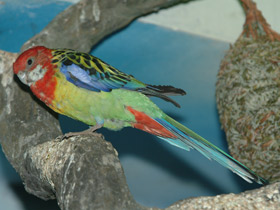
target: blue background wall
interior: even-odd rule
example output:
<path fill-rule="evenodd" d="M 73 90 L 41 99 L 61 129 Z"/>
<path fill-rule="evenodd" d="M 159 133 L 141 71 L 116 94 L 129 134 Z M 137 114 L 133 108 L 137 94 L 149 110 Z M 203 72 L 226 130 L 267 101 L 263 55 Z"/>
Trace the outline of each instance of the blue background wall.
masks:
<path fill-rule="evenodd" d="M 146 83 L 172 85 L 186 90 L 187 96 L 173 98 L 181 104 L 181 110 L 170 104 L 158 99 L 153 99 L 164 111 L 182 123 L 223 149 L 227 151 L 224 133 L 221 131 L 215 102 L 215 83 L 220 61 L 229 47 L 228 43 L 176 31 L 150 24 L 135 21 L 130 26 L 106 39 L 92 50 L 92 54 L 121 70 L 136 77 Z M 106 139 L 112 143 L 119 153 L 120 159 L 123 166 L 129 187 L 136 200 L 142 204 L 148 206 L 166 207 L 178 200 L 193 196 L 212 195 L 231 192 L 236 193 L 258 186 L 250 185 L 215 162 L 211 162 L 195 151 L 186 152 L 165 143 L 151 135 L 135 129 L 126 128 L 119 132 L 113 132 L 103 129 L 99 130 L 104 134 Z M 14 5 L 7 2 L 0 6 L 0 49 L 14 52 L 18 52 L 23 43 L 37 33 L 57 14 L 71 4 L 63 2 L 44 4 L 28 4 Z M 57 209 L 56 201 L 46 202 L 26 193 L 18 176 L 1 151 L 0 156 L 0 209 L 26 209 L 30 210 L 41 209 Z M 87 129 L 87 126 L 60 115 L 61 126 L 64 132 Z"/>

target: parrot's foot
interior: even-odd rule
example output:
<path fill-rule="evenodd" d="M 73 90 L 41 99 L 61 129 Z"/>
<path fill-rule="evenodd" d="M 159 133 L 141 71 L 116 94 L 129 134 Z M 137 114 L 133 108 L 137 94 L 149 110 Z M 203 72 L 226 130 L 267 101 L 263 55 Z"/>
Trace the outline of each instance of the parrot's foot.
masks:
<path fill-rule="evenodd" d="M 103 137 L 103 135 L 99 133 L 96 133 L 95 131 L 100 128 L 103 127 L 103 124 L 98 124 L 94 126 L 93 126 L 86 130 L 78 132 L 71 132 L 67 133 L 62 136 L 61 140 L 66 139 L 70 137 L 81 135 L 90 135 L 101 138 Z"/>

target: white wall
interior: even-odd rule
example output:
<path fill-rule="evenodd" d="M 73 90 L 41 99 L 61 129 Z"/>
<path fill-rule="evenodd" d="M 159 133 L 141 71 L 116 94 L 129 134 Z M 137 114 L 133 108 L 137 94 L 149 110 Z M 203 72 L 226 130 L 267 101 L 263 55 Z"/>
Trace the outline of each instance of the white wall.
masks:
<path fill-rule="evenodd" d="M 204 36 L 215 39 L 222 40 L 228 42 L 234 42 L 242 31 L 242 27 L 245 19 L 244 13 L 242 8 L 237 0 L 196 0 L 188 3 L 181 4 L 171 8 L 163 10 L 155 14 L 140 18 L 141 21 L 156 24 L 176 30 L 179 30 Z M 271 25 L 273 29 L 280 32 L 280 0 L 255 0 L 259 9 L 263 12 L 264 16 Z"/>

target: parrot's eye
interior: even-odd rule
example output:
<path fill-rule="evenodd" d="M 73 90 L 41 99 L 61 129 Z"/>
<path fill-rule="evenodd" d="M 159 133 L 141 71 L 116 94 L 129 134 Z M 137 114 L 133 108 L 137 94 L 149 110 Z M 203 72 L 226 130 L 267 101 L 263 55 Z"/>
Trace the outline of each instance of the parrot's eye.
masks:
<path fill-rule="evenodd" d="M 33 62 L 33 59 L 28 59 L 27 62 L 28 66 L 31 66 Z"/>

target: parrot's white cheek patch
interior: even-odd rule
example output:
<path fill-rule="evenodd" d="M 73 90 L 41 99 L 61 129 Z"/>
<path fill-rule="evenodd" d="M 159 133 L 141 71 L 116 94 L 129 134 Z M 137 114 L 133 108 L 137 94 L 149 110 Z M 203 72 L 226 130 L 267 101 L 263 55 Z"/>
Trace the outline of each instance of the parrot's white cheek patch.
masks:
<path fill-rule="evenodd" d="M 47 70 L 43 68 L 42 67 L 41 65 L 37 65 L 33 70 L 27 73 L 27 79 L 26 81 L 29 86 L 33 83 L 43 78 Z"/>

